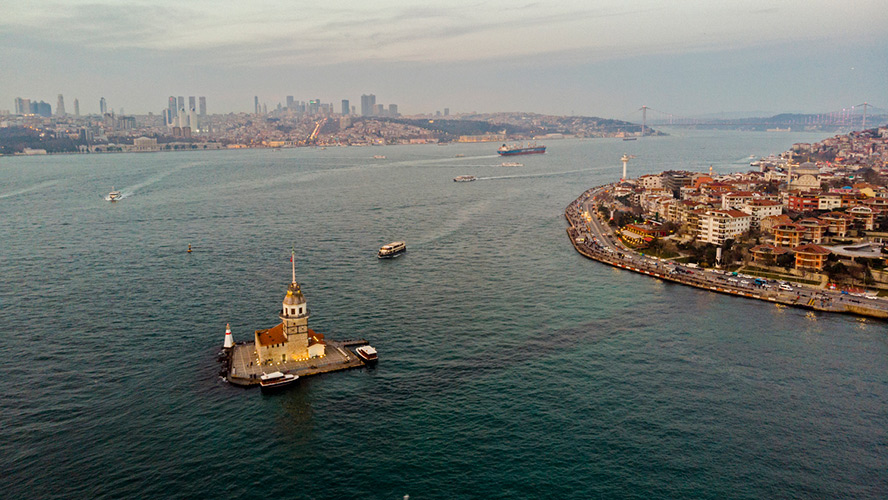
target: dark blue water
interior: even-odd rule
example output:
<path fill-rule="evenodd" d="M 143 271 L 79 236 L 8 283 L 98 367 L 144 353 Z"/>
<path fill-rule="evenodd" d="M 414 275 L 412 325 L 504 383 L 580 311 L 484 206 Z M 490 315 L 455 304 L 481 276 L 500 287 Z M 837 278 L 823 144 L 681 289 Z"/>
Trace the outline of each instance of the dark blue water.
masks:
<path fill-rule="evenodd" d="M 750 154 L 764 155 L 823 137 L 798 134 L 680 132 L 668 137 L 626 142 L 616 140 L 552 141 L 547 155 L 523 157 L 524 167 L 502 168 L 490 144 L 9 158 L 0 158 L 0 378 L 0 496 L 11 498 L 403 498 L 768 498 L 884 498 L 888 493 L 888 335 L 885 324 L 852 317 L 821 315 L 685 288 L 600 265 L 577 256 L 566 236 L 562 211 L 582 190 L 620 177 L 622 153 L 634 154 L 631 175 L 678 168 L 724 172 L 747 169 Z M 248 340 L 254 329 L 273 326 L 289 279 L 289 251 L 296 246 L 297 274 L 313 313 L 312 327 L 334 338 L 368 337 L 381 354 L 378 367 L 310 378 L 286 393 L 273 396 L 229 386 L 219 379 L 216 359 L 228 321 L 237 339 Z M 397 238 L 408 241 L 408 255 L 390 262 L 375 259 L 377 247 Z M 125 196 L 114 205 L 101 198 L 114 186 Z M 477 175 L 476 183 L 453 183 L 453 176 Z"/>

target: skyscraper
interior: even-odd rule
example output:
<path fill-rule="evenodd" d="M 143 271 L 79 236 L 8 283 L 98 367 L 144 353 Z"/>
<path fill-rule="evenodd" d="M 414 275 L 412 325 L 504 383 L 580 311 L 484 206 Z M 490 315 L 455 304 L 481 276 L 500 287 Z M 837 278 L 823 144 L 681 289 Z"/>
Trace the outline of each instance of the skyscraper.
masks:
<path fill-rule="evenodd" d="M 169 117 L 174 118 L 177 116 L 177 101 L 175 96 L 169 96 L 168 105 L 169 114 L 168 112 Z"/>
<path fill-rule="evenodd" d="M 341 103 L 341 114 L 344 115 L 349 115 L 350 111 L 350 105 L 349 100 L 345 99 L 343 99 Z"/>
<path fill-rule="evenodd" d="M 74 100 L 74 116 L 79 118 L 80 114 L 79 101 L 76 97 Z"/>
<path fill-rule="evenodd" d="M 56 113 L 57 116 L 62 117 L 66 115 L 64 104 L 64 99 L 62 94 L 58 94 L 57 106 Z"/>
<path fill-rule="evenodd" d="M 398 109 L 398 105 L 396 104 L 390 104 L 389 107 L 388 112 L 388 116 L 395 117 L 399 116 Z"/>
<path fill-rule="evenodd" d="M 103 115 L 107 113 L 107 106 L 106 101 L 104 97 L 100 97 L 100 114 Z"/>
<path fill-rule="evenodd" d="M 260 112 L 260 107 L 259 103 L 258 96 L 254 96 L 254 114 L 257 114 L 257 116 Z"/>
<path fill-rule="evenodd" d="M 287 109 L 291 111 L 293 110 L 294 98 L 293 96 L 286 96 L 286 105 Z"/>
<path fill-rule="evenodd" d="M 450 109 L 445 107 L 444 110 L 444 116 L 449 116 L 450 112 Z"/>
<path fill-rule="evenodd" d="M 206 116 L 206 98 L 205 96 L 201 96 L 200 98 L 199 96 L 199 115 L 202 116 Z"/>
<path fill-rule="evenodd" d="M 197 107 L 196 104 L 196 100 L 195 96 L 189 96 L 189 104 L 188 109 L 190 110 L 195 109 L 195 111 Z"/>
<path fill-rule="evenodd" d="M 177 109 L 181 111 L 181 110 L 185 109 L 185 103 L 184 96 L 178 96 L 177 101 Z"/>
<path fill-rule="evenodd" d="M 20 115 L 28 114 L 30 112 L 29 107 L 29 102 L 26 107 L 25 99 L 18 97 L 15 100 L 15 114 Z"/>
<path fill-rule="evenodd" d="M 367 95 L 361 95 L 361 116 L 370 116 L 373 114 L 376 101 L 375 95 L 371 94 Z"/>

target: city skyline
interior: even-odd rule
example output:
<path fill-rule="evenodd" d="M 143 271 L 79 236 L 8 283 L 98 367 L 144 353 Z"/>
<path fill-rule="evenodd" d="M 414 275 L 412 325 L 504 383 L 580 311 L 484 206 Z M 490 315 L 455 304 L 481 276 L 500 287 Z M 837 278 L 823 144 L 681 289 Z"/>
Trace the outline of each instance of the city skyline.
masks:
<path fill-rule="evenodd" d="M 60 94 L 83 101 L 82 113 L 94 113 L 102 96 L 114 110 L 124 107 L 135 114 L 160 113 L 169 94 L 208 96 L 212 113 L 250 112 L 253 95 L 271 110 L 289 94 L 333 104 L 373 92 L 384 102 L 397 102 L 403 114 L 431 113 L 449 106 L 453 113 L 511 111 L 602 116 L 620 119 L 643 104 L 667 112 L 689 116 L 723 111 L 775 113 L 835 110 L 865 101 L 885 107 L 888 49 L 882 41 L 888 33 L 888 14 L 876 1 L 851 1 L 837 11 L 832 3 L 790 1 L 774 5 L 762 1 L 726 6 L 694 1 L 667 8 L 655 1 L 642 1 L 625 6 L 596 2 L 569 2 L 556 5 L 488 3 L 478 6 L 460 0 L 446 7 L 424 7 L 393 0 L 360 7 L 335 3 L 291 12 L 281 7 L 255 4 L 222 6 L 201 2 L 181 6 L 162 0 L 148 6 L 132 2 L 105 5 L 78 1 L 62 7 L 42 1 L 7 6 L 9 14 L 0 21 L 0 64 L 19 70 L 4 73 L 0 87 L 0 109 L 11 108 L 16 96 L 50 101 Z M 49 34 L 40 29 L 52 24 Z"/>

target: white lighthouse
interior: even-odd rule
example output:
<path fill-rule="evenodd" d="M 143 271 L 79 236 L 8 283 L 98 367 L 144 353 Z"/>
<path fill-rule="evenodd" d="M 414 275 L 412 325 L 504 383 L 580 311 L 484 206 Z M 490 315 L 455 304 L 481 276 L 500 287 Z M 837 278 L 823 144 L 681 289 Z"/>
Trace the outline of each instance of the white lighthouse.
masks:
<path fill-rule="evenodd" d="M 230 324 L 226 324 L 226 330 L 224 340 L 223 349 L 231 349 L 234 345 L 232 334 L 230 328 Z"/>
<path fill-rule="evenodd" d="M 622 175 L 621 180 L 626 180 L 627 178 L 627 165 L 630 158 L 627 154 L 624 154 L 621 159 L 623 166 Z"/>

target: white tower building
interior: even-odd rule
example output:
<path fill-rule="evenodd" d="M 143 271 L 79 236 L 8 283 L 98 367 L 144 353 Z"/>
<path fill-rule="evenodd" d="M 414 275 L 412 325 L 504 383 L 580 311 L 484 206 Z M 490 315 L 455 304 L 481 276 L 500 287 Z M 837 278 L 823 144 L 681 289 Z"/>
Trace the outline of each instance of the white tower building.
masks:
<path fill-rule="evenodd" d="M 621 181 L 627 179 L 627 165 L 630 158 L 627 154 L 624 154 L 621 159 L 623 166 Z"/>
<path fill-rule="evenodd" d="M 234 343 L 232 335 L 230 328 L 230 324 L 226 324 L 226 329 L 223 347 L 225 349 L 229 349 L 233 347 Z"/>

